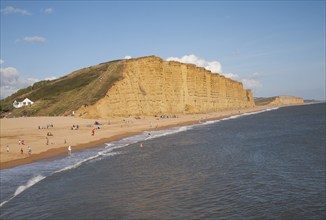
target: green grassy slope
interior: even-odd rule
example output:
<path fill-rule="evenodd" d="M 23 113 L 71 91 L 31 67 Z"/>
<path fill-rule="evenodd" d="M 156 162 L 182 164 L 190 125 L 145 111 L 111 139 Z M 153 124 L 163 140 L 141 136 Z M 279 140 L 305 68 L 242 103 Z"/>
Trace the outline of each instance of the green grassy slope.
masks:
<path fill-rule="evenodd" d="M 1 111 L 3 116 L 9 114 L 15 116 L 49 116 L 69 114 L 71 111 L 76 110 L 83 105 L 89 105 L 93 104 L 100 99 L 104 97 L 107 92 L 113 85 L 117 81 L 123 78 L 122 74 L 124 66 L 124 61 L 117 60 L 82 69 L 74 72 L 68 75 L 58 79 L 50 81 L 43 81 L 35 83 L 34 85 L 20 90 L 3 100 L 1 100 Z M 16 98 L 28 98 L 34 102 L 32 106 L 25 107 L 17 109 L 13 108 L 12 104 Z"/>
<path fill-rule="evenodd" d="M 269 97 L 265 98 L 256 98 L 254 99 L 255 105 L 260 106 L 267 105 L 271 103 L 276 97 Z"/>

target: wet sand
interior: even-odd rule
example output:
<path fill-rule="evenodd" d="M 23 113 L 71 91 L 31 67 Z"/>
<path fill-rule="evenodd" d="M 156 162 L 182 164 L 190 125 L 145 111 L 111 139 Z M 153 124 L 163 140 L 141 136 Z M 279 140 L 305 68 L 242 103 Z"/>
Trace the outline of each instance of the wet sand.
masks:
<path fill-rule="evenodd" d="M 160 130 L 172 127 L 193 124 L 206 121 L 228 117 L 242 113 L 259 111 L 271 107 L 265 106 L 261 106 L 253 108 L 238 110 L 225 111 L 214 113 L 190 115 L 177 115 L 177 118 L 165 118 L 145 116 L 138 119 L 134 117 L 124 118 L 96 119 L 84 119 L 77 117 L 36 117 L 8 118 L 0 119 L 1 134 L 0 151 L 0 169 L 4 169 L 34 162 L 39 160 L 61 155 L 68 154 L 68 145 L 72 146 L 72 152 L 92 147 L 96 147 L 102 144 L 146 131 L 155 130 Z M 32 155 L 28 154 L 28 146 L 32 148 Z M 99 122 L 102 125 L 94 125 L 95 121 Z M 72 129 L 73 125 L 78 126 L 78 129 Z M 49 132 L 54 136 L 46 136 Z M 23 139 L 24 144 L 18 142 Z M 7 145 L 10 149 L 7 153 Z M 94 135 L 91 134 L 94 129 Z M 20 153 L 23 148 L 23 154 Z"/>

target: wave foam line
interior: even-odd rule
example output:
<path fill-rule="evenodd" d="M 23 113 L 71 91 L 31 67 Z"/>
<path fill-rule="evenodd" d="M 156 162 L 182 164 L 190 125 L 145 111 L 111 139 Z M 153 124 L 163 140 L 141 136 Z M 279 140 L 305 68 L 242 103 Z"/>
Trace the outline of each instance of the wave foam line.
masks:
<path fill-rule="evenodd" d="M 1 208 L 3 205 L 11 200 L 20 194 L 27 189 L 31 187 L 45 178 L 46 178 L 46 177 L 39 175 L 37 176 L 36 176 L 28 180 L 28 181 L 25 185 L 19 186 L 16 190 L 14 194 L 14 196 L 13 196 L 7 200 L 2 202 L 0 205 Z"/>
<path fill-rule="evenodd" d="M 189 130 L 194 126 L 183 126 L 181 127 L 176 128 L 178 129 L 171 130 L 167 130 L 167 131 L 162 133 L 154 134 L 144 139 L 147 140 L 152 139 L 165 136 L 173 134 L 178 133 Z"/>
<path fill-rule="evenodd" d="M 52 172 L 50 175 L 46 176 L 39 175 L 32 178 L 28 180 L 26 184 L 24 185 L 19 186 L 16 190 L 13 196 L 6 200 L 1 203 L 0 202 L 0 207 L 1 207 L 5 204 L 10 201 L 14 198 L 20 194 L 24 191 L 36 184 L 47 177 L 51 176 L 51 175 L 65 171 L 76 168 L 80 166 L 84 163 L 101 157 L 114 156 L 112 155 L 121 154 L 118 152 L 110 152 L 114 149 L 117 149 L 125 146 L 116 146 L 118 147 L 114 147 L 108 150 L 107 149 L 101 152 L 98 152 L 97 155 L 89 157 L 74 164 L 63 168 L 59 170 Z"/>
<path fill-rule="evenodd" d="M 89 157 L 74 164 L 63 168 L 57 171 L 53 172 L 53 174 L 58 173 L 69 170 L 77 168 L 83 164 L 83 163 L 97 159 L 103 157 L 113 156 L 121 153 L 118 152 L 111 152 L 113 149 L 118 149 L 119 147 L 115 148 L 112 148 L 108 150 L 105 150 L 101 152 L 98 152 L 97 155 Z M 111 153 L 109 153 L 110 151 Z"/>
<path fill-rule="evenodd" d="M 83 163 L 97 158 L 101 156 L 102 155 L 98 154 L 94 156 L 92 156 L 90 157 L 78 162 L 74 164 L 63 168 L 59 170 L 54 172 L 54 173 L 58 173 L 72 169 L 76 168 L 83 164 Z"/>
<path fill-rule="evenodd" d="M 259 111 L 246 113 L 241 114 L 237 115 L 234 115 L 229 117 L 216 120 L 212 120 L 210 121 L 211 120 L 198 124 L 199 125 L 206 125 L 213 124 L 218 122 L 223 121 L 234 119 L 245 116 L 259 114 L 265 112 L 271 111 L 279 109 L 279 107 L 273 107 L 275 108 L 271 108 Z"/>

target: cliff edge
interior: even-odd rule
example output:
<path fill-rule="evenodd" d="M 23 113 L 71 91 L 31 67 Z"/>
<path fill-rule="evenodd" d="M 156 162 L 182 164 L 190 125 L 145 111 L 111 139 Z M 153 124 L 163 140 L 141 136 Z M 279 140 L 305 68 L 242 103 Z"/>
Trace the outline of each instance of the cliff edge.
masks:
<path fill-rule="evenodd" d="M 186 114 L 216 112 L 222 110 L 249 108 L 255 106 L 252 91 L 244 89 L 242 83 L 227 78 L 191 64 L 186 64 L 174 61 L 165 61 L 155 55 L 133 59 L 112 61 L 84 68 L 57 79 L 37 82 L 33 85 L 18 91 L 0 102 L 1 112 L 1 117 L 32 116 L 48 116 L 73 115 L 88 118 L 102 118 L 118 116 L 141 115 L 157 115 Z M 27 98 L 32 101 L 33 105 L 25 106 L 18 108 L 13 107 L 14 101 Z"/>
<path fill-rule="evenodd" d="M 76 111 L 78 115 L 89 118 L 102 118 L 116 116 L 141 115 L 180 114 L 202 113 L 214 112 L 222 110 L 247 108 L 255 106 L 252 91 L 244 89 L 242 83 L 224 77 L 218 74 L 214 74 L 207 70 L 191 64 L 185 64 L 174 61 L 164 61 L 160 58 L 155 56 L 151 56 L 125 60 L 118 65 L 122 65 L 120 69 L 121 80 L 115 82 L 113 86 L 109 88 L 105 96 L 92 105 L 84 105 Z"/>

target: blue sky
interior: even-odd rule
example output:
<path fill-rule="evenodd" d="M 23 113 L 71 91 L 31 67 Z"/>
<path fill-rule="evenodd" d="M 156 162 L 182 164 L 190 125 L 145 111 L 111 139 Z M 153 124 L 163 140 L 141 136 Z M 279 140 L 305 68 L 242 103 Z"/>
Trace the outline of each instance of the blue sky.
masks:
<path fill-rule="evenodd" d="M 112 60 L 125 58 L 126 56 L 135 57 L 155 55 L 167 60 L 173 59 L 197 64 L 242 82 L 246 88 L 252 89 L 256 97 L 283 95 L 292 95 L 310 99 L 325 99 L 325 1 L 172 1 L 160 1 L 156 2 L 144 1 L 1 1 L 1 99 L 19 89 L 27 86 L 38 80 L 58 78 L 81 68 Z"/>

